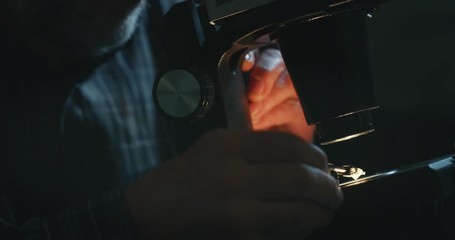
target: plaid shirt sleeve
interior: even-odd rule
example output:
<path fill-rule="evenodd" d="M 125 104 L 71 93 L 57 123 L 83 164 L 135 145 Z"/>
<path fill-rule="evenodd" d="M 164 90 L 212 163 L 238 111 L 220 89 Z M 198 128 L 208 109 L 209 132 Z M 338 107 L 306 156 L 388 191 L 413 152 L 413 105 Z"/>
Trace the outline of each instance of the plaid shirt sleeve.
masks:
<path fill-rule="evenodd" d="M 49 196 L 44 200 L 39 198 L 38 202 L 59 201 L 59 211 L 45 211 L 38 205 L 29 208 L 45 212 L 35 218 L 33 213 L 21 208 L 38 201 L 20 193 L 10 193 L 8 189 L 17 189 L 11 182 L 3 180 L 0 173 L 0 240 L 101 240 L 108 239 L 131 240 L 136 238 L 125 203 L 123 193 L 124 187 L 132 183 L 166 159 L 163 155 L 174 155 L 176 151 L 168 134 L 158 125 L 155 107 L 153 103 L 152 89 L 157 67 L 150 37 L 151 28 L 142 23 L 128 46 L 115 54 L 112 59 L 98 68 L 84 81 L 75 86 L 65 104 L 65 109 L 60 121 L 64 156 L 61 164 L 62 170 L 49 165 L 45 171 L 34 171 L 47 181 L 55 182 L 56 178 L 49 175 L 49 169 L 63 175 L 62 183 L 57 186 L 57 193 L 62 199 L 56 200 Z M 44 189 L 54 195 L 56 191 L 49 190 L 44 182 Z M 18 199 L 26 204 L 18 204 Z M 24 212 L 26 216 L 17 216 Z M 159 10 L 152 7 L 151 10 Z M 31 158 L 26 162 L 32 162 Z"/>

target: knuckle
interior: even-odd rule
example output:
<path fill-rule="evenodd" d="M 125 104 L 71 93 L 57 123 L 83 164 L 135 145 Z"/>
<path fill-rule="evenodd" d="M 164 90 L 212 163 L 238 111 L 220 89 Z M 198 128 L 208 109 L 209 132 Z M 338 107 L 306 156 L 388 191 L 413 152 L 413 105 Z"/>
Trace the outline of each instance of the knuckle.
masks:
<path fill-rule="evenodd" d="M 315 149 L 316 149 L 317 155 L 320 161 L 324 163 L 325 164 L 329 163 L 328 162 L 328 157 L 326 153 L 320 148 L 314 145 Z"/>
<path fill-rule="evenodd" d="M 295 185 L 294 187 L 297 189 L 301 189 L 303 184 L 304 186 L 313 185 L 316 181 L 315 182 L 316 177 L 314 173 L 311 168 L 313 168 L 311 166 L 304 164 L 300 164 L 300 167 L 297 169 L 301 170 L 296 175 L 296 181 L 293 181 Z"/>
<path fill-rule="evenodd" d="M 310 156 L 313 160 L 314 166 L 324 171 L 328 171 L 328 157 L 326 153 L 320 148 L 317 146 L 313 144 L 309 144 Z"/>

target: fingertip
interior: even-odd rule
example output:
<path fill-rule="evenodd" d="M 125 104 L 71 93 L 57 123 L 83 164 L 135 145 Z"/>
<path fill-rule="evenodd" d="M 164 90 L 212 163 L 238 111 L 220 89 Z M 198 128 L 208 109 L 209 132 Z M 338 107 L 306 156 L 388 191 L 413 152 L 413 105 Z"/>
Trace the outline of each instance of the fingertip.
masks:
<path fill-rule="evenodd" d="M 246 61 L 243 61 L 241 70 L 244 72 L 247 72 L 251 70 L 254 66 L 254 62 L 250 62 L 245 60 Z"/>
<path fill-rule="evenodd" d="M 242 71 L 246 72 L 252 70 L 255 64 L 255 57 L 253 52 L 250 52 L 245 55 L 244 60 L 242 63 Z"/>

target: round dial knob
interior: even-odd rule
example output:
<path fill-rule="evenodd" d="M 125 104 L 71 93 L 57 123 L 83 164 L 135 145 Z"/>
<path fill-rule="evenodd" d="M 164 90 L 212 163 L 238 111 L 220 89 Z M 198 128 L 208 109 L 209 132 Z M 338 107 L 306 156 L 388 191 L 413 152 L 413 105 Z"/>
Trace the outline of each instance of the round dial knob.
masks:
<path fill-rule="evenodd" d="M 155 103 L 160 110 L 169 116 L 180 119 L 197 120 L 205 115 L 212 105 L 213 101 L 214 89 L 209 77 L 200 77 L 192 72 L 182 69 L 173 69 L 163 74 L 155 84 L 154 91 L 154 95 Z"/>

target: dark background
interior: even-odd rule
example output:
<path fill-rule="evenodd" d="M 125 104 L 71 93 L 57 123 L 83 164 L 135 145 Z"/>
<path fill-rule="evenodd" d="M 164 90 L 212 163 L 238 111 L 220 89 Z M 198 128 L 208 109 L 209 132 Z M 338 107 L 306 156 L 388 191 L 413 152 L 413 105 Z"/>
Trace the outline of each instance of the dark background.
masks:
<path fill-rule="evenodd" d="M 380 108 L 374 112 L 376 131 L 369 135 L 348 141 L 324 147 L 329 157 L 329 161 L 338 165 L 349 164 L 362 168 L 370 175 L 379 172 L 405 167 L 411 164 L 430 160 L 454 153 L 455 125 L 455 0 L 394 0 L 380 7 L 369 21 L 369 29 L 371 62 Z M 455 240 L 455 192 L 446 198 L 434 198 L 435 200 L 421 200 L 426 197 L 432 199 L 419 185 L 413 197 L 402 199 L 393 194 L 404 192 L 413 187 L 414 181 L 407 182 L 397 181 L 366 188 L 360 197 L 363 199 L 380 200 L 372 198 L 379 195 L 392 200 L 368 207 L 342 208 L 336 215 L 331 225 L 314 236 L 314 239 L 332 239 L 340 237 L 350 239 L 434 239 Z M 453 177 L 437 183 L 446 187 L 453 187 L 454 181 Z M 352 195 L 345 189 L 345 197 L 354 200 L 360 199 Z M 418 177 L 433 180 L 429 175 Z"/>
<path fill-rule="evenodd" d="M 378 8 L 369 21 L 369 34 L 371 62 L 378 100 L 380 108 L 374 112 L 376 131 L 372 134 L 342 143 L 324 147 L 328 154 L 330 161 L 336 164 L 351 164 L 363 168 L 370 174 L 402 166 L 407 164 L 426 160 L 452 153 L 454 149 L 453 141 L 455 134 L 455 0 L 394 0 Z"/>

